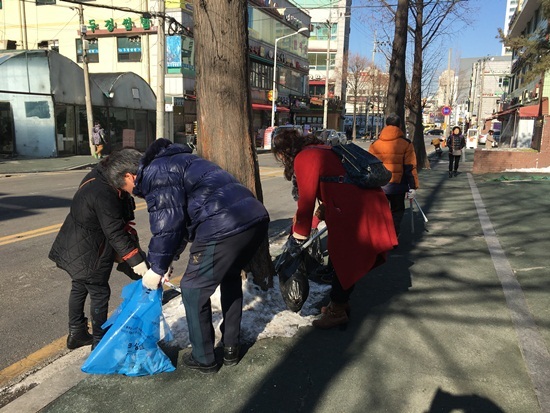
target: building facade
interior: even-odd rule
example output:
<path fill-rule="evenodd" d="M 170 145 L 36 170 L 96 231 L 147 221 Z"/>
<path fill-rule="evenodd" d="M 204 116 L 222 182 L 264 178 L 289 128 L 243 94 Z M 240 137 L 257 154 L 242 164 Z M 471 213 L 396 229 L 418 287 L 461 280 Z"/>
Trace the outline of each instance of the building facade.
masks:
<path fill-rule="evenodd" d="M 3 2 L 0 11 L 3 31 L 0 35 L 0 47 L 21 50 L 43 49 L 56 51 L 82 66 L 83 46 L 87 55 L 88 73 L 133 73 L 144 79 L 157 94 L 164 96 L 165 117 L 164 136 L 179 142 L 187 142 L 196 138 L 196 111 L 193 18 L 193 2 L 186 0 L 165 0 L 166 20 L 154 12 L 160 7 L 159 0 L 126 0 L 122 8 L 119 1 L 109 0 L 89 2 L 82 7 L 52 0 L 32 2 Z M 276 3 L 264 0 L 250 0 L 248 4 L 250 71 L 254 128 L 258 135 L 270 124 L 274 67 L 276 63 L 276 124 L 293 123 L 295 114 L 305 111 L 309 107 L 308 62 L 308 44 L 309 30 L 279 41 L 277 57 L 273 56 L 275 40 L 310 25 L 310 15 L 289 1 L 281 0 Z M 165 63 L 164 86 L 159 90 L 158 74 L 159 58 L 162 54 L 158 49 L 157 28 L 164 23 L 165 39 Z M 139 127 L 129 117 L 127 128 Z M 149 142 L 156 137 L 154 133 L 146 138 Z"/>
<path fill-rule="evenodd" d="M 516 10 L 518 5 L 518 0 L 507 0 L 503 29 L 503 34 L 507 35 L 509 31 L 509 27 L 510 21 Z M 503 45 L 501 55 L 511 55 L 512 51 L 508 49 Z"/>
<path fill-rule="evenodd" d="M 296 123 L 309 125 L 314 129 L 321 129 L 325 121 L 328 129 L 343 130 L 343 116 L 345 112 L 347 63 L 349 47 L 351 7 L 352 0 L 293 0 L 296 4 L 305 10 L 311 17 L 311 31 L 308 46 L 309 72 L 309 87 L 310 105 L 309 110 L 297 117 Z M 328 99 L 326 111 L 324 102 L 326 86 L 328 84 Z"/>
<path fill-rule="evenodd" d="M 550 80 L 548 71 L 534 76 L 529 82 L 525 76 L 531 73 L 531 66 L 521 51 L 516 50 L 512 52 L 512 61 L 508 92 L 501 101 L 501 110 L 494 114 L 492 118 L 501 123 L 501 133 L 498 151 L 483 150 L 476 150 L 474 158 L 474 173 L 502 171 L 511 168 L 542 168 L 550 166 L 550 121 L 548 99 L 550 95 Z M 548 22 L 543 14 L 541 0 L 520 0 L 510 22 L 508 34 L 512 37 L 526 37 L 537 41 L 545 40 Z"/>

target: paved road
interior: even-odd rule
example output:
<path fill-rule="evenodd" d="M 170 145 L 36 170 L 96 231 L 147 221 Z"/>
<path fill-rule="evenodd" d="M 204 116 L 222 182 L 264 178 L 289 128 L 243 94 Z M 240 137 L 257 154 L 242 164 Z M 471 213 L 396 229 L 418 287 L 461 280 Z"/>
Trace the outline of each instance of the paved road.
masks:
<path fill-rule="evenodd" d="M 205 376 L 178 366 L 174 373 L 142 378 L 83 375 L 78 369 L 87 352 L 71 352 L 61 365 L 51 364 L 48 378 L 33 376 L 29 381 L 38 385 L 4 408 L 0 412 L 31 411 L 57 412 L 145 411 L 242 412 L 449 412 L 453 411 L 529 413 L 550 411 L 550 297 L 547 238 L 550 225 L 548 211 L 550 183 L 546 176 L 528 174 L 470 175 L 472 151 L 467 152 L 459 177 L 448 179 L 444 161 L 421 173 L 420 203 L 429 219 L 424 230 L 420 214 L 415 214 L 415 234 L 404 230 L 400 247 L 391 253 L 389 261 L 360 282 L 352 298 L 352 320 L 345 331 L 320 331 L 304 327 L 295 337 L 263 340 L 251 344 L 237 367 L 221 369 L 215 376 Z M 186 350 L 171 354 L 177 364 Z M 293 204 L 288 203 L 286 217 L 292 216 Z M 281 188 L 280 196 L 286 196 L 287 188 Z"/>

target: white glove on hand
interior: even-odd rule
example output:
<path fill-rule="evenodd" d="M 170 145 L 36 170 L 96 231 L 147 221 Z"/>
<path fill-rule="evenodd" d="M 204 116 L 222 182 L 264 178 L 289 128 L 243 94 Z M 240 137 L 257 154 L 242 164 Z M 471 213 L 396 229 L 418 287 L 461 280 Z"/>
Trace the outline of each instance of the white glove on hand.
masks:
<path fill-rule="evenodd" d="M 143 276 L 148 270 L 147 262 L 145 260 L 143 261 L 137 265 L 132 267 L 132 270 L 138 275 Z"/>
<path fill-rule="evenodd" d="M 142 282 L 142 283 L 144 287 L 152 290 L 156 290 L 159 286 L 160 283 L 163 276 L 156 273 L 151 269 L 150 269 L 146 271 L 147 272 L 143 275 Z"/>
<path fill-rule="evenodd" d="M 411 189 L 407 192 L 406 197 L 408 199 L 415 199 L 416 195 L 416 190 L 412 189 Z"/>

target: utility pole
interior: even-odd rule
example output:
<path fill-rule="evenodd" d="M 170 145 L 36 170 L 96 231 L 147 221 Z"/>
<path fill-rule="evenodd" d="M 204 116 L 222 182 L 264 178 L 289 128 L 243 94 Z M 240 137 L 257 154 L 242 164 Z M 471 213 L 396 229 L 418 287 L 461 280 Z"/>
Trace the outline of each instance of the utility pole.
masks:
<path fill-rule="evenodd" d="M 145 33 L 142 37 L 142 49 L 146 53 L 142 53 L 143 59 L 143 65 L 145 69 L 145 81 L 150 84 L 151 83 L 150 50 L 150 38 L 148 33 Z M 146 0 L 143 8 L 144 12 L 149 10 L 148 4 L 148 0 Z"/>
<path fill-rule="evenodd" d="M 328 29 L 327 55 L 326 56 L 326 72 L 325 85 L 324 104 L 323 127 L 323 129 L 327 129 L 328 121 L 328 107 L 329 85 L 329 80 L 330 58 L 330 47 L 332 32 L 332 23 L 328 19 L 325 24 Z"/>
<path fill-rule="evenodd" d="M 88 44 L 86 37 L 87 28 L 84 21 L 83 10 L 82 4 L 80 4 L 78 9 L 80 24 L 80 32 L 82 51 L 82 58 L 84 78 L 85 98 L 86 113 L 87 121 L 88 137 L 91 155 L 95 156 L 95 146 L 93 142 L 93 112 L 91 99 L 89 79 L 88 62 L 87 54 Z"/>
<path fill-rule="evenodd" d="M 26 21 L 26 12 L 25 1 L 20 0 L 19 5 L 19 15 L 20 19 L 21 33 L 23 49 L 27 50 L 28 48 L 27 26 Z"/>
<path fill-rule="evenodd" d="M 446 105 L 451 106 L 450 89 L 450 74 L 452 49 L 450 47 L 448 55 L 447 78 L 445 96 L 444 105 Z M 445 136 L 448 136 L 450 134 L 449 115 L 445 115 Z"/>
<path fill-rule="evenodd" d="M 482 121 L 481 118 L 483 115 L 484 90 L 484 75 L 486 62 L 486 58 L 485 57 L 482 61 L 481 68 L 481 77 L 480 88 L 479 101 L 477 119 L 477 129 L 481 132 L 484 126 Z"/>
<path fill-rule="evenodd" d="M 165 116 L 165 31 L 164 27 L 165 23 L 164 17 L 165 9 L 165 0 L 161 0 L 158 4 L 159 5 L 158 18 L 157 43 L 157 52 L 158 56 L 157 61 L 157 89 L 156 122 L 156 139 L 163 138 L 164 136 Z"/>

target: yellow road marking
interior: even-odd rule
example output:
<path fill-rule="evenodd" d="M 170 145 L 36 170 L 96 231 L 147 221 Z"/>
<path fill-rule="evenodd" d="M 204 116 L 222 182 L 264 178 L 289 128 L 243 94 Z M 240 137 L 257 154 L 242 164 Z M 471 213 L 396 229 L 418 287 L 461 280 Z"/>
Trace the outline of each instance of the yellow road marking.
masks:
<path fill-rule="evenodd" d="M 66 337 L 62 337 L 49 344 L 21 360 L 0 371 L 0 387 L 3 387 L 12 380 L 29 371 L 32 371 L 36 366 L 50 358 L 61 353 L 66 345 Z"/>
<path fill-rule="evenodd" d="M 9 244 L 30 239 L 36 237 L 46 235 L 57 232 L 60 228 L 62 224 L 53 225 L 24 232 L 14 234 L 2 237 L 0 237 L 0 246 Z M 136 205 L 136 211 L 138 211 L 146 209 L 146 202 L 141 202 Z"/>

